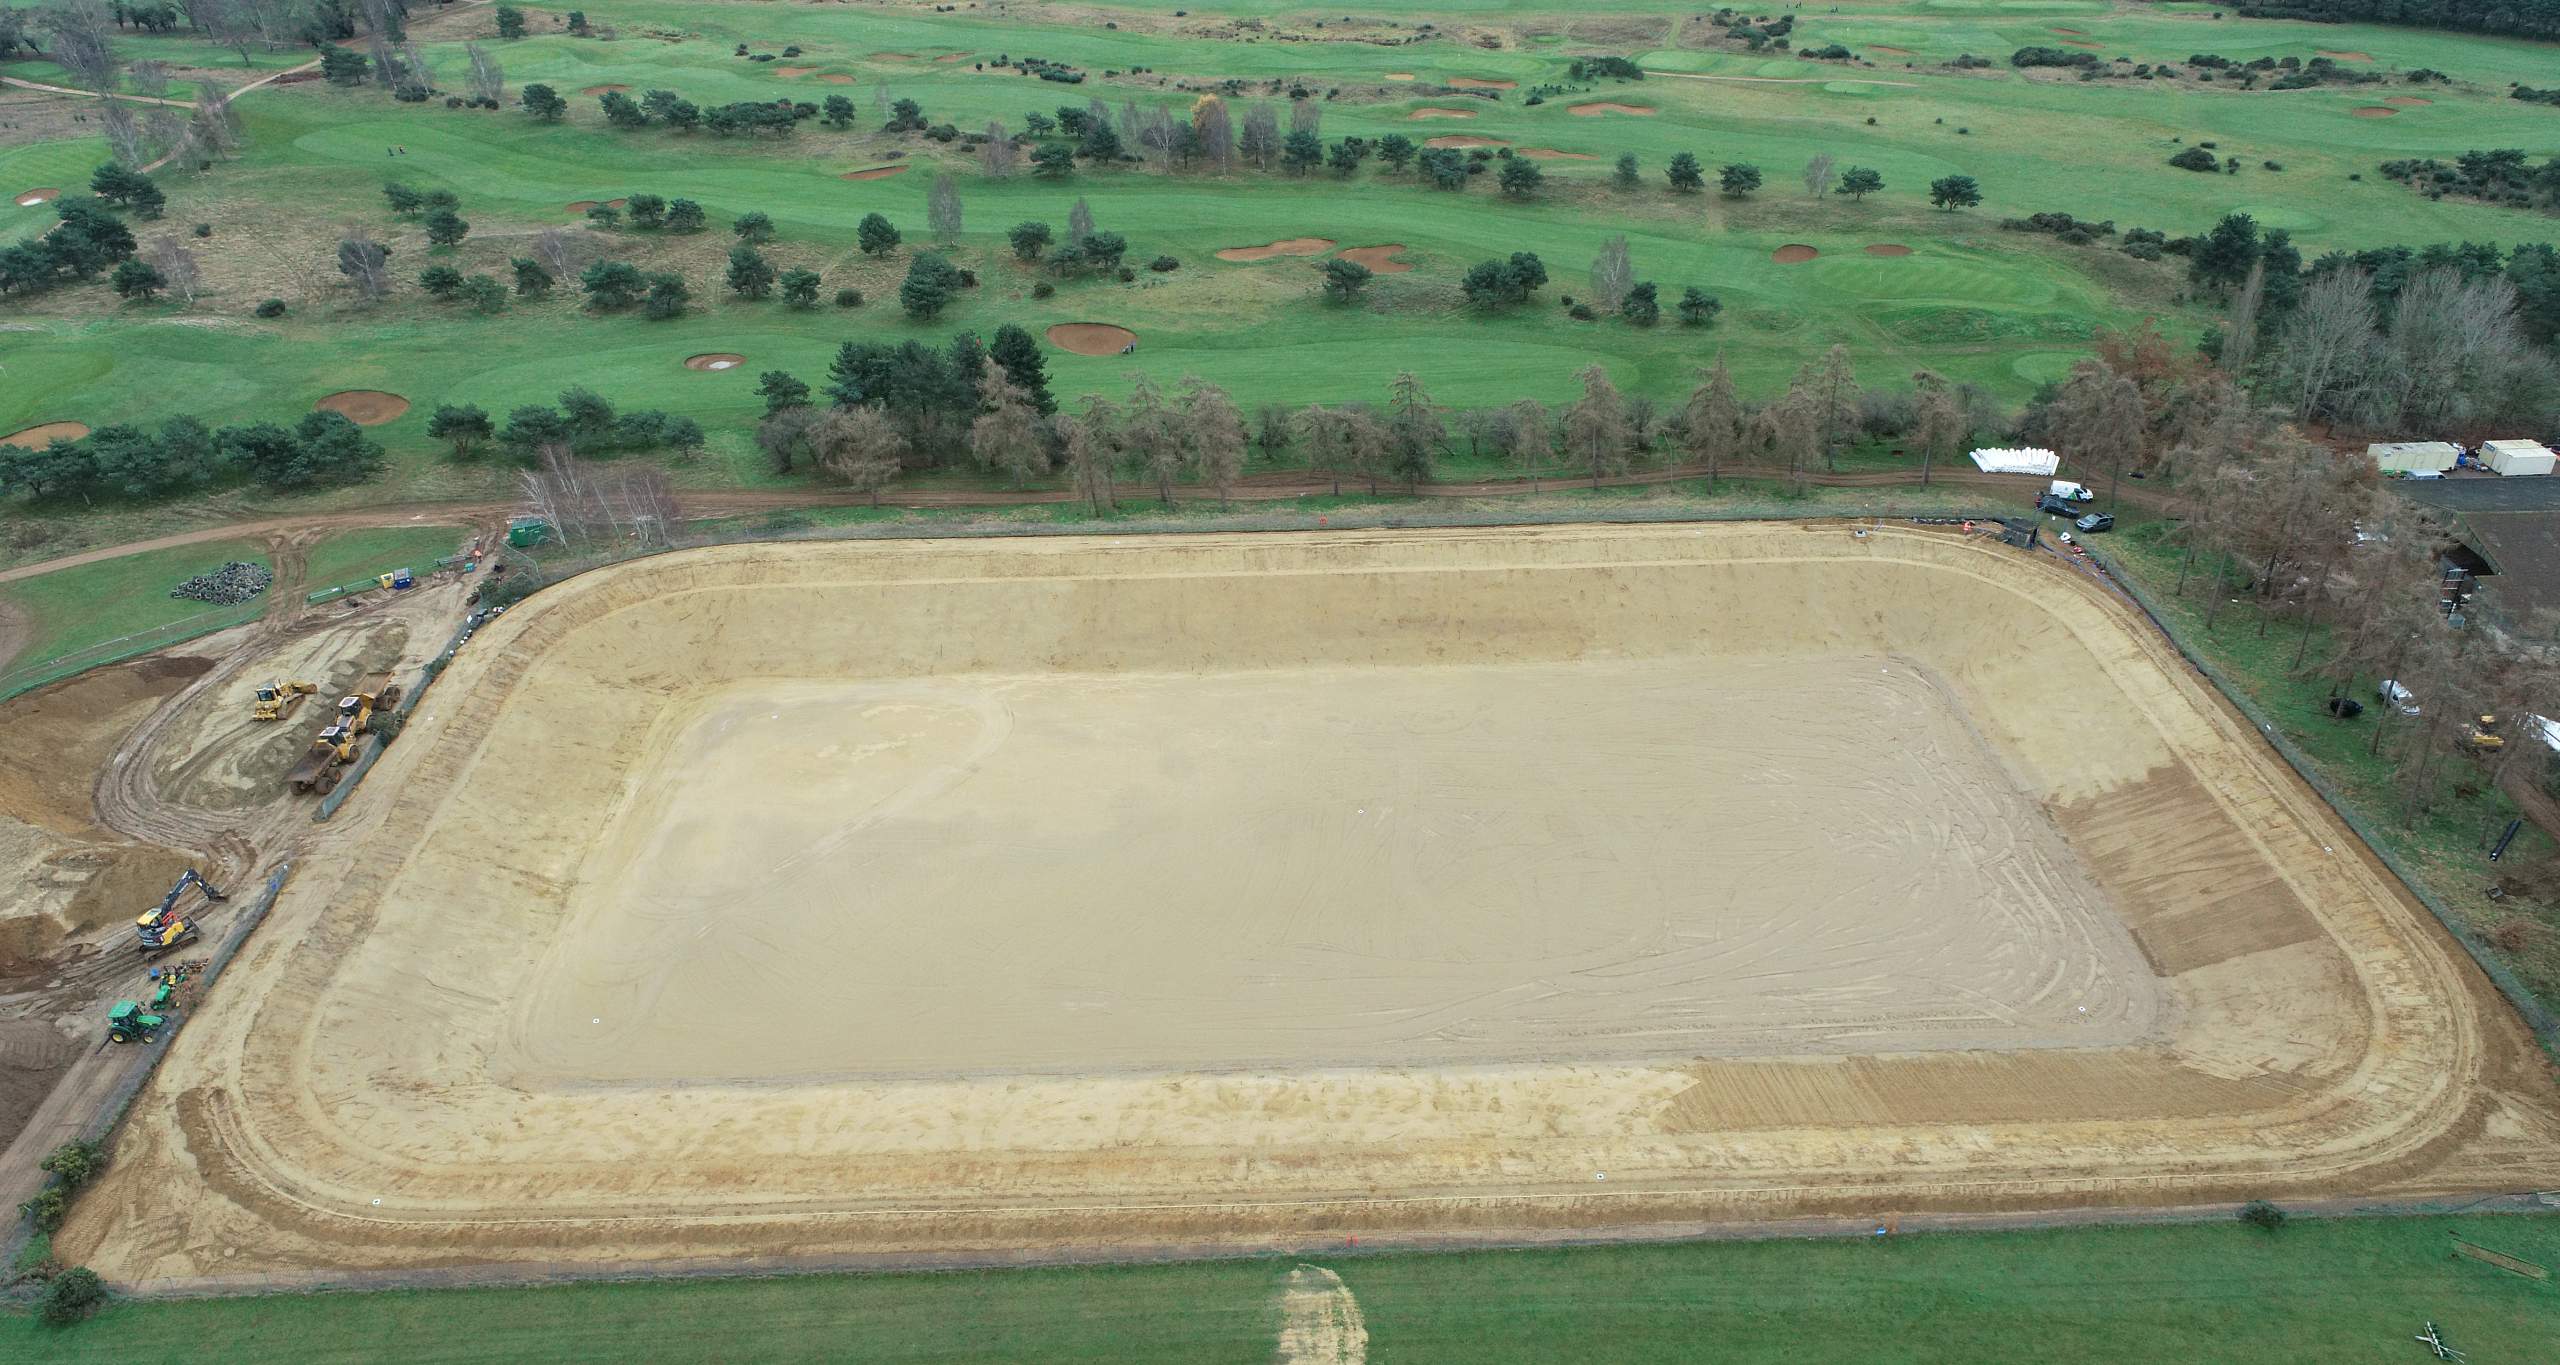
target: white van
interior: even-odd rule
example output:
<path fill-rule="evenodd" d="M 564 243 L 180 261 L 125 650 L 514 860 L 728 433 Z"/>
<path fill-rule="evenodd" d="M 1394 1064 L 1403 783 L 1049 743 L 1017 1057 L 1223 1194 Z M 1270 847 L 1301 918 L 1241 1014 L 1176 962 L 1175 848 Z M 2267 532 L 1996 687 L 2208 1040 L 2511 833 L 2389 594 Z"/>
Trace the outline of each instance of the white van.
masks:
<path fill-rule="evenodd" d="M 2075 482 L 2059 480 L 2054 480 L 2049 483 L 2048 494 L 2072 502 L 2085 502 L 2095 500 L 2093 491 Z"/>

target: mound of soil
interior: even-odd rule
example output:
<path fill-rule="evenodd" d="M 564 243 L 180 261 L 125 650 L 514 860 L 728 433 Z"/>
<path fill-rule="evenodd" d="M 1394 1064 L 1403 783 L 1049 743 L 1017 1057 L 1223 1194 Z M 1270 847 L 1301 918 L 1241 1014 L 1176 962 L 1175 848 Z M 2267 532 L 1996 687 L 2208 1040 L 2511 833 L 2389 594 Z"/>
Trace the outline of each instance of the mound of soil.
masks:
<path fill-rule="evenodd" d="M 1599 159 L 1595 154 L 1577 153 L 1548 148 L 1524 148 L 1517 151 L 1517 155 L 1536 160 L 1594 160 Z"/>
<path fill-rule="evenodd" d="M 1508 90 L 1517 88 L 1517 81 L 1463 77 L 1452 77 L 1444 83 L 1452 88 L 1465 89 Z"/>
<path fill-rule="evenodd" d="M 897 164 L 866 169 L 842 174 L 839 178 L 848 181 L 867 181 L 883 179 L 904 173 L 908 168 L 906 164 Z"/>
<path fill-rule="evenodd" d="M 90 428 L 80 422 L 58 421 L 28 427 L 0 438 L 0 445 L 32 449 L 42 449 L 56 439 L 76 440 L 89 434 Z"/>
<path fill-rule="evenodd" d="M 1390 72 L 1385 74 L 1385 79 L 1391 81 L 1408 82 L 1416 79 L 1414 73 L 1406 72 Z"/>
<path fill-rule="evenodd" d="M 811 74 L 817 69 L 812 66 L 778 66 L 774 68 L 776 75 L 785 78 L 797 78 Z"/>
<path fill-rule="evenodd" d="M 1781 246 L 1772 253 L 1772 260 L 1779 264 L 1797 264 L 1815 259 L 1820 253 L 1816 248 L 1805 244 L 1790 243 Z"/>
<path fill-rule="evenodd" d="M 1401 242 L 1381 245 L 1351 248 L 1340 253 L 1341 258 L 1366 267 L 1376 274 L 1405 273 L 1414 268 L 1411 264 L 1390 259 L 1406 250 Z"/>
<path fill-rule="evenodd" d="M 2386 98 L 2384 102 L 2389 105 L 2411 107 L 2427 106 L 2432 104 L 2432 100 L 2424 97 L 2410 96 L 2392 96 Z"/>
<path fill-rule="evenodd" d="M 1632 116 L 1652 116 L 1658 112 L 1655 108 L 1603 101 L 1572 106 L 1567 110 L 1572 116 L 1593 117 L 1611 113 Z"/>
<path fill-rule="evenodd" d="M 584 96 L 600 96 L 605 93 L 626 92 L 631 88 L 628 84 L 612 83 L 589 86 L 581 89 L 579 93 Z"/>
<path fill-rule="evenodd" d="M 1094 323 L 1064 323 L 1051 326 L 1045 335 L 1052 344 L 1072 353 L 1090 356 L 1118 355 L 1133 345 L 1137 338 L 1135 332 L 1114 325 Z"/>
<path fill-rule="evenodd" d="M 409 410 L 410 404 L 406 398 L 390 392 L 367 390 L 347 390 L 325 396 L 314 405 L 314 411 L 329 411 L 341 413 L 360 426 L 381 425 L 397 419 Z"/>
<path fill-rule="evenodd" d="M 1280 240 L 1261 246 L 1226 248 L 1215 253 L 1218 259 L 1233 262 L 1256 262 L 1282 256 L 1312 256 L 1322 254 L 1336 245 L 1334 240 L 1315 237 L 1302 237 Z"/>
<path fill-rule="evenodd" d="M 602 203 L 617 208 L 623 207 L 627 201 L 621 198 L 604 201 L 584 200 L 572 202 L 564 206 L 567 212 L 582 215 Z"/>
<path fill-rule="evenodd" d="M 688 357 L 682 362 L 685 369 L 696 371 L 725 371 L 743 366 L 746 359 L 743 355 L 732 353 L 704 353 Z"/>
<path fill-rule="evenodd" d="M 2101 44 L 2094 41 L 2067 38 L 2060 40 L 2062 45 L 2085 49 L 2096 50 L 2101 48 Z"/>
<path fill-rule="evenodd" d="M 2401 111 L 2397 108 L 2378 105 L 2356 107 L 2350 111 L 2354 117 L 2371 119 L 2393 117 Z"/>
<path fill-rule="evenodd" d="M 1410 120 L 1453 119 L 1471 119 L 1477 116 L 1475 111 L 1463 109 L 1443 107 L 1425 107 L 1413 111 L 1406 117 Z"/>
<path fill-rule="evenodd" d="M 2076 36 L 2085 36 L 2084 31 L 2073 28 L 2056 26 L 2050 30 L 2057 34 Z"/>
<path fill-rule="evenodd" d="M 1509 145 L 1504 139 L 1467 135 L 1446 135 L 1429 138 L 1424 145 L 1434 148 L 1458 148 L 1499 147 Z"/>
<path fill-rule="evenodd" d="M 1906 245 L 1891 243 L 1874 243 L 1866 245 L 1863 249 L 1866 255 L 1880 257 L 1904 257 L 1912 254 L 1912 248 Z"/>
<path fill-rule="evenodd" d="M 2325 50 L 2317 50 L 2317 55 L 2329 58 L 2335 61 L 2343 61 L 2365 63 L 2370 63 L 2375 60 L 2370 54 L 2359 51 Z"/>
<path fill-rule="evenodd" d="M 55 187 L 38 187 L 21 192 L 14 200 L 19 207 L 29 207 L 56 199 L 61 191 Z"/>
<path fill-rule="evenodd" d="M 1869 44 L 1865 46 L 1867 51 L 1895 56 L 1913 56 L 1912 50 L 1896 46 L 1877 44 Z"/>

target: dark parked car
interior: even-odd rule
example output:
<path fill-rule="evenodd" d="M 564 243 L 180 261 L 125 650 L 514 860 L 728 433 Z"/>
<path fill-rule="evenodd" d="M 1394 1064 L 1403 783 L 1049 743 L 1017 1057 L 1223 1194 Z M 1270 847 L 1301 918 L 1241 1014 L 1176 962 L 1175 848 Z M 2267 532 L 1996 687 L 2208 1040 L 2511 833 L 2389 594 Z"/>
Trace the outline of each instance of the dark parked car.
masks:
<path fill-rule="evenodd" d="M 2073 524 L 2082 533 L 2102 532 L 2111 530 L 2115 523 L 2115 518 L 2110 514 L 2093 512 L 2079 517 Z"/>
<path fill-rule="evenodd" d="M 2081 510 L 2077 505 L 2058 495 L 2048 492 L 2039 495 L 2036 504 L 2037 509 L 2041 512 L 2067 517 L 2076 517 Z"/>

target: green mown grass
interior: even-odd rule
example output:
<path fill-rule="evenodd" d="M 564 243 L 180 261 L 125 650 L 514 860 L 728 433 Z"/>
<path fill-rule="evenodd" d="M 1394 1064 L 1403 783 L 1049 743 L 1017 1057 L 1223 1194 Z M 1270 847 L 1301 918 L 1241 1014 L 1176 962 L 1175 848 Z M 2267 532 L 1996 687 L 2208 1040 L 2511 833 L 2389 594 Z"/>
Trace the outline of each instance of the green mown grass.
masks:
<path fill-rule="evenodd" d="M 1731 1361 L 1873 1362 L 2008 1359 L 2060 1362 L 2392 1360 L 2416 1350 L 2408 1338 L 2430 1319 L 2476 1360 L 2540 1360 L 2560 1330 L 2560 1290 L 2449 1254 L 2451 1233 L 2547 1266 L 2560 1264 L 2560 1221 L 2531 1215 L 2298 1221 L 2271 1235 L 2231 1223 L 1900 1236 L 1874 1240 L 1707 1243 L 1307 1260 L 1335 1270 L 1360 1302 L 1374 1362 Z M 47 1360 L 256 1359 L 286 1365 L 353 1360 L 738 1361 L 1269 1361 L 1274 1350 L 1280 1287 L 1295 1258 L 1140 1267 L 585 1285 L 553 1288 L 307 1295 L 118 1304 L 67 1332 L 0 1317 L 0 1349 Z"/>
<path fill-rule="evenodd" d="M 485 493 L 499 476 L 435 459 L 423 425 L 437 403 L 476 402 L 496 413 L 582 382 L 619 401 L 692 415 L 713 432 L 712 457 L 683 475 L 694 484 L 768 483 L 748 440 L 755 370 L 779 366 L 813 379 L 843 339 L 941 340 L 964 328 L 1112 320 L 1141 333 L 1133 357 L 1051 357 L 1058 393 L 1122 392 L 1131 373 L 1220 381 L 1247 404 L 1381 399 L 1391 374 L 1410 367 L 1452 406 L 1570 397 L 1574 370 L 1596 361 L 1631 391 L 1670 398 L 1718 353 L 1761 395 L 1834 342 L 1850 347 L 1865 383 L 1898 386 L 1923 365 L 2018 400 L 2081 355 L 2091 329 L 2155 315 L 2192 334 L 2210 315 L 2178 299 L 2177 268 L 1998 230 L 1998 217 L 2046 209 L 2187 233 L 2236 208 L 2294 231 L 2307 252 L 2399 242 L 2547 237 L 2546 219 L 2452 199 L 2430 202 L 2372 174 L 2380 160 L 2496 145 L 2560 151 L 2560 113 L 2502 98 L 2505 81 L 2538 79 L 2550 47 L 2409 30 L 2221 19 L 2188 8 L 2120 14 L 2088 3 L 1856 5 L 1802 18 L 1797 44 L 1886 42 L 1919 55 L 1858 66 L 1671 46 L 1679 7 L 1649 1 L 1610 6 L 1654 40 L 1616 44 L 1659 71 L 1811 82 L 1769 85 L 1665 75 L 1592 94 L 1659 109 L 1654 118 L 1572 116 L 1573 95 L 1528 107 L 1527 91 L 1597 44 L 1557 41 L 1542 9 L 1508 0 L 1445 6 L 1453 17 L 1520 27 L 1526 47 L 1208 41 L 1131 25 L 1040 28 L 976 11 L 936 14 L 656 0 L 597 0 L 586 12 L 619 40 L 578 40 L 551 30 L 495 47 L 514 89 L 542 80 L 571 96 L 565 125 L 304 83 L 245 99 L 248 151 L 206 175 L 168 174 L 170 230 L 213 221 L 212 289 L 184 327 L 173 305 L 117 306 L 100 286 L 33 300 L 10 362 L 52 382 L 0 387 L 0 425 L 193 411 L 217 422 L 292 416 L 339 387 L 389 387 L 415 406 L 379 433 L 398 457 L 389 493 L 419 498 Z M 1536 204 L 1501 202 L 1486 183 L 1446 196 L 1369 166 L 1354 177 L 1168 176 L 1129 169 L 988 182 L 965 155 L 871 132 L 882 88 L 968 130 L 1094 96 L 1188 108 L 1178 77 L 1300 81 L 1326 102 L 1325 136 L 1462 133 L 1592 156 L 1543 164 L 1553 188 Z M 488 318 L 424 300 L 407 281 L 431 261 L 500 274 L 540 227 L 577 224 L 565 204 L 646 190 L 700 200 L 714 227 L 695 239 L 622 231 L 597 246 L 688 274 L 698 301 L 675 323 L 585 315 L 569 295 Z M 2368 51 L 2381 71 L 2433 65 L 2465 81 L 2390 119 L 2349 114 L 2409 85 L 2245 92 L 1901 66 L 2053 40 L 2057 24 L 2140 58 Z M 851 94 L 862 114 L 854 134 L 809 123 L 778 144 L 607 129 L 586 86 L 672 87 L 698 103 Z M 1180 271 L 1064 284 L 1046 301 L 1003 250 L 1002 230 L 1025 217 L 1061 224 L 1077 196 L 1132 243 L 1131 263 L 1175 255 Z M 1621 232 L 1668 299 L 1694 283 L 1725 301 L 1711 331 L 1568 320 L 1562 310 L 1604 237 Z M 778 220 L 777 264 L 810 266 L 871 296 L 858 312 L 732 301 L 717 283 L 727 221 L 753 210 Z M 955 251 L 986 283 L 929 325 L 896 314 L 894 284 L 925 235 L 922 200 L 938 169 L 957 174 L 969 224 Z M 1215 250 L 1296 235 L 1406 245 L 1413 272 L 1380 278 L 1366 307 L 1332 308 L 1317 299 L 1311 260 L 1223 264 Z M 1472 261 L 1523 249 L 1538 251 L 1555 275 L 1540 304 L 1489 317 L 1462 307 L 1454 283 Z M 393 245 L 400 292 L 371 309 L 347 301 L 325 261 L 340 225 L 365 223 Z M 448 253 L 388 216 L 378 188 L 390 176 L 459 194 L 474 237 Z M 1668 195 L 1658 173 L 1678 150 L 1763 165 L 1770 186 L 1751 200 Z M 0 176 L 76 188 L 102 148 L 87 140 L 0 150 Z M 1889 188 L 1862 204 L 1805 197 L 1795 171 L 1818 150 L 1883 171 Z M 1097 79 L 1070 87 L 976 72 L 976 61 L 1027 52 L 1080 65 Z M 908 249 L 880 263 L 852 251 L 853 224 L 876 210 L 906 229 Z M 2162 164 L 2181 143 L 2208 139 L 2247 166 L 2238 177 L 2181 173 Z M 1955 171 L 1983 182 L 1985 207 L 1948 215 L 1925 208 L 1926 181 Z M 1459 74 L 1521 82 L 1498 102 L 1431 92 L 1430 83 Z M 1609 189 L 1609 161 L 1624 150 L 1643 159 L 1646 190 Z M 748 355 L 741 371 L 686 373 L 682 358 L 712 348 Z M 50 214 L 0 202 L 0 236 L 34 229 Z M 914 169 L 889 180 L 848 183 L 838 173 L 888 163 L 896 152 Z M 1788 241 L 1818 246 L 1817 261 L 1780 268 L 1768 253 Z M 1413 123 L 1414 109 L 1458 102 L 1478 118 Z M 735 43 L 804 55 L 768 65 L 732 57 Z M 247 317 L 270 292 L 295 304 L 284 320 Z M 426 45 L 450 76 L 463 60 L 451 38 Z M 1863 256 L 1873 241 L 1912 245 L 1904 259 Z"/>
<path fill-rule="evenodd" d="M 376 576 L 405 566 L 423 574 L 435 560 L 457 553 L 466 537 L 461 528 L 449 525 L 426 525 L 354 530 L 332 536 L 309 550 L 305 570 L 306 591 L 317 591 Z"/>
<path fill-rule="evenodd" d="M 135 634 L 195 619 L 208 631 L 262 614 L 268 604 L 266 597 L 236 609 L 169 597 L 170 590 L 182 581 L 233 560 L 270 562 L 261 544 L 251 539 L 194 544 L 125 556 L 0 585 L 0 593 L 30 618 L 27 642 L 12 660 L 0 660 L 0 668 L 22 672 L 43 662 Z"/>

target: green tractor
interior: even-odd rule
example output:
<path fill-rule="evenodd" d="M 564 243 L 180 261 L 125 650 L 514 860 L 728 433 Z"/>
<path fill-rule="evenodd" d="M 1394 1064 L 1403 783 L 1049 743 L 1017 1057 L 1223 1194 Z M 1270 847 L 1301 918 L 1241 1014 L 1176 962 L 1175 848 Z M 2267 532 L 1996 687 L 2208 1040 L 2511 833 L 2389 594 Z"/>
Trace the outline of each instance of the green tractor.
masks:
<path fill-rule="evenodd" d="M 121 1000 L 114 1005 L 108 1015 L 108 1035 L 111 1042 L 121 1044 L 136 1042 L 148 1043 L 154 1041 L 158 1032 L 167 1022 L 166 1016 L 147 1012 L 134 1000 Z"/>

